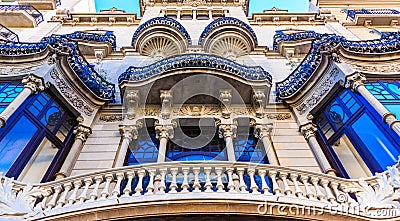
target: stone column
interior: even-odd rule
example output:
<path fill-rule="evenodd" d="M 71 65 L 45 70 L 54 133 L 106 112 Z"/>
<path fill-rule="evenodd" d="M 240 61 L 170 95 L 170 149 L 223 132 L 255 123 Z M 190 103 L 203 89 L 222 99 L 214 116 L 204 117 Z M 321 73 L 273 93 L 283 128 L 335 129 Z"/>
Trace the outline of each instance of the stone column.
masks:
<path fill-rule="evenodd" d="M 236 136 L 236 134 L 237 126 L 233 124 L 222 124 L 220 125 L 219 126 L 219 136 L 220 138 L 224 138 L 225 142 L 225 145 L 228 161 L 236 162 L 236 159 L 234 151 L 233 138 L 237 137 Z"/>
<path fill-rule="evenodd" d="M 26 76 L 25 76 L 22 81 L 23 85 L 24 83 L 24 88 L 21 92 L 7 107 L 0 115 L 0 128 L 4 127 L 6 124 L 6 122 L 12 115 L 20 106 L 30 95 L 35 94 L 40 91 L 43 91 L 45 87 L 44 86 L 44 82 L 42 78 L 31 74 Z"/>
<path fill-rule="evenodd" d="M 257 125 L 256 124 L 254 133 L 256 138 L 260 139 L 262 141 L 265 152 L 265 153 L 267 156 L 268 160 L 271 165 L 280 165 L 279 161 L 276 154 L 276 151 L 273 145 L 270 134 L 272 130 L 272 125 L 270 124 L 264 124 L 262 125 Z"/>
<path fill-rule="evenodd" d="M 394 130 L 400 137 L 400 121 L 396 118 L 395 114 L 391 113 L 385 106 L 381 104 L 379 100 L 374 97 L 368 90 L 365 86 L 364 83 L 366 81 L 366 77 L 360 73 L 356 73 L 352 75 L 347 77 L 345 87 L 350 89 L 353 91 L 358 93 L 362 95 L 366 101 L 370 103 L 373 108 L 377 111 L 382 118 L 383 122 L 389 125 L 392 130 Z"/>
<path fill-rule="evenodd" d="M 120 167 L 124 166 L 124 162 L 130 145 L 133 139 L 137 139 L 138 135 L 138 133 L 137 126 L 135 126 L 121 125 L 119 129 L 122 137 L 122 142 L 120 146 L 114 167 Z"/>
<path fill-rule="evenodd" d="M 76 128 L 75 126 L 73 133 L 75 134 L 75 140 L 63 164 L 60 170 L 56 175 L 56 179 L 59 179 L 64 178 L 70 175 L 74 165 L 82 149 L 82 148 L 88 137 L 92 132 L 90 127 L 79 124 Z"/>
<path fill-rule="evenodd" d="M 309 145 L 322 171 L 327 174 L 334 175 L 335 177 L 335 171 L 330 165 L 318 142 L 316 138 L 316 134 L 315 133 L 317 130 L 316 126 L 312 123 L 307 123 L 307 124 L 300 126 L 300 130 L 303 134 Z"/>
<path fill-rule="evenodd" d="M 156 125 L 155 129 L 156 131 L 156 137 L 160 140 L 158 156 L 157 161 L 158 163 L 167 161 L 166 160 L 166 152 L 168 140 L 169 138 L 173 138 L 174 134 L 174 129 L 173 125 Z"/>

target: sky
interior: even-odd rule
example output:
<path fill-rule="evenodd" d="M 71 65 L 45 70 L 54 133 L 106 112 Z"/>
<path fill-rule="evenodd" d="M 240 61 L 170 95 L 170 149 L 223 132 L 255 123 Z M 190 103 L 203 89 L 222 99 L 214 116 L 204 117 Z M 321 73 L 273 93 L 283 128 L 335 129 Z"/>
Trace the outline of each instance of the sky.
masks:
<path fill-rule="evenodd" d="M 309 0 L 250 0 L 250 5 L 249 16 L 251 16 L 251 13 L 259 12 L 270 9 L 273 7 L 276 7 L 280 9 L 286 9 L 290 12 L 308 12 L 308 4 Z M 97 12 L 101 9 L 109 9 L 112 7 L 116 7 L 116 8 L 125 10 L 128 12 L 134 12 L 140 15 L 139 0 L 95 0 L 96 8 Z"/>

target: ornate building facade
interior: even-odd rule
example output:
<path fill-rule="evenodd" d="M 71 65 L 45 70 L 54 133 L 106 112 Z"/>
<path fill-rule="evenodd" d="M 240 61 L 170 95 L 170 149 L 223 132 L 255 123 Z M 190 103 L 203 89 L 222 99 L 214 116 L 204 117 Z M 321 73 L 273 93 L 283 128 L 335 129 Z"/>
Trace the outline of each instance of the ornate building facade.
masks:
<path fill-rule="evenodd" d="M 398 24 L 400 17 L 400 1 L 310 1 L 309 12 L 295 13 L 275 8 L 249 15 L 249 0 L 140 0 L 140 16 L 114 8 L 99 12 L 95 11 L 95 2 L 90 0 L 35 0 L 3 1 L 0 5 L 0 217 L 11 220 L 177 220 L 185 219 L 250 220 L 400 220 L 400 177 L 399 173 L 400 137 L 400 35 Z"/>

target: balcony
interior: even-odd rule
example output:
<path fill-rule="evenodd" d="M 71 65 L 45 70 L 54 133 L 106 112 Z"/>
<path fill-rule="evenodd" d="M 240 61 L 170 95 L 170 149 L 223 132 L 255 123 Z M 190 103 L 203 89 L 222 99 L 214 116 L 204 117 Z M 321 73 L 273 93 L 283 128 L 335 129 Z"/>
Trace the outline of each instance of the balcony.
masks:
<path fill-rule="evenodd" d="M 31 5 L 37 9 L 40 10 L 52 10 L 56 9 L 56 7 L 61 5 L 61 0 L 18 0 L 18 3 L 21 4 L 27 5 Z"/>
<path fill-rule="evenodd" d="M 0 23 L 8 27 L 13 28 L 30 28 L 35 27 L 40 24 L 43 20 L 43 15 L 34 7 L 30 5 L 0 5 Z"/>
<path fill-rule="evenodd" d="M 274 205 L 285 209 L 286 216 L 295 219 L 311 218 L 307 213 L 292 214 L 291 207 L 318 210 L 318 215 L 312 216 L 313 220 L 337 220 L 340 216 L 352 219 L 370 219 L 382 209 L 394 211 L 379 219 L 389 219 L 400 212 L 400 208 L 398 204 L 400 183 L 398 164 L 388 168 L 388 171 L 366 179 L 345 179 L 315 172 L 277 166 L 246 163 L 216 162 L 172 162 L 141 165 L 110 169 L 66 178 L 46 183 L 32 185 L 21 183 L 5 177 L 1 177 L 0 194 L 0 212 L 5 217 L 54 220 L 59 219 L 118 219 L 159 215 L 204 214 L 228 214 L 270 216 L 280 216 L 279 211 L 273 209 Z"/>
<path fill-rule="evenodd" d="M 376 26 L 379 25 L 389 25 L 391 26 L 395 24 L 397 25 L 400 18 L 400 13 L 398 10 L 392 9 L 351 9 L 353 10 L 347 9 L 343 9 L 347 16 L 346 19 L 349 19 L 355 23 L 355 25 L 362 25 L 367 26 L 372 25 Z"/>

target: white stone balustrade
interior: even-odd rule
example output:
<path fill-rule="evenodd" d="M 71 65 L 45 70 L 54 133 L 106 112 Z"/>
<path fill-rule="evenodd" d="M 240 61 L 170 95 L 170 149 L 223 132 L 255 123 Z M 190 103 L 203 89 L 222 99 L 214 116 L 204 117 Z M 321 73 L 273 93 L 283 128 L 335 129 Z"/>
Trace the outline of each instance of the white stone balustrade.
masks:
<path fill-rule="evenodd" d="M 167 199 L 178 200 L 184 198 L 203 199 L 229 199 L 233 198 L 246 200 L 283 202 L 307 205 L 316 205 L 321 207 L 329 205 L 346 205 L 338 208 L 347 208 L 352 205 L 359 205 L 363 201 L 362 197 L 369 191 L 368 197 L 371 197 L 371 189 L 380 195 L 380 189 L 387 189 L 388 186 L 383 187 L 379 185 L 390 183 L 392 189 L 400 189 L 398 164 L 390 167 L 389 171 L 367 179 L 345 179 L 326 174 L 272 165 L 261 165 L 246 163 L 209 162 L 165 162 L 167 163 L 150 164 L 109 169 L 92 173 L 69 177 L 46 183 L 30 186 L 6 177 L 0 176 L 1 183 L 0 194 L 6 195 L 20 194 L 24 197 L 10 197 L 8 202 L 0 202 L 10 204 L 26 205 L 25 211 L 15 211 L 16 214 L 37 214 L 37 210 L 42 210 L 47 214 L 55 214 L 78 210 L 83 206 L 87 208 L 93 208 L 127 202 L 136 202 L 161 201 Z M 357 203 L 351 196 L 353 192 L 360 198 Z M 384 178 L 388 182 L 378 182 Z M 389 194 L 384 200 L 390 199 Z M 24 202 L 15 202 L 22 199 Z M 16 210 L 24 207 L 18 206 Z M 3 197 L 0 201 L 5 201 Z"/>

